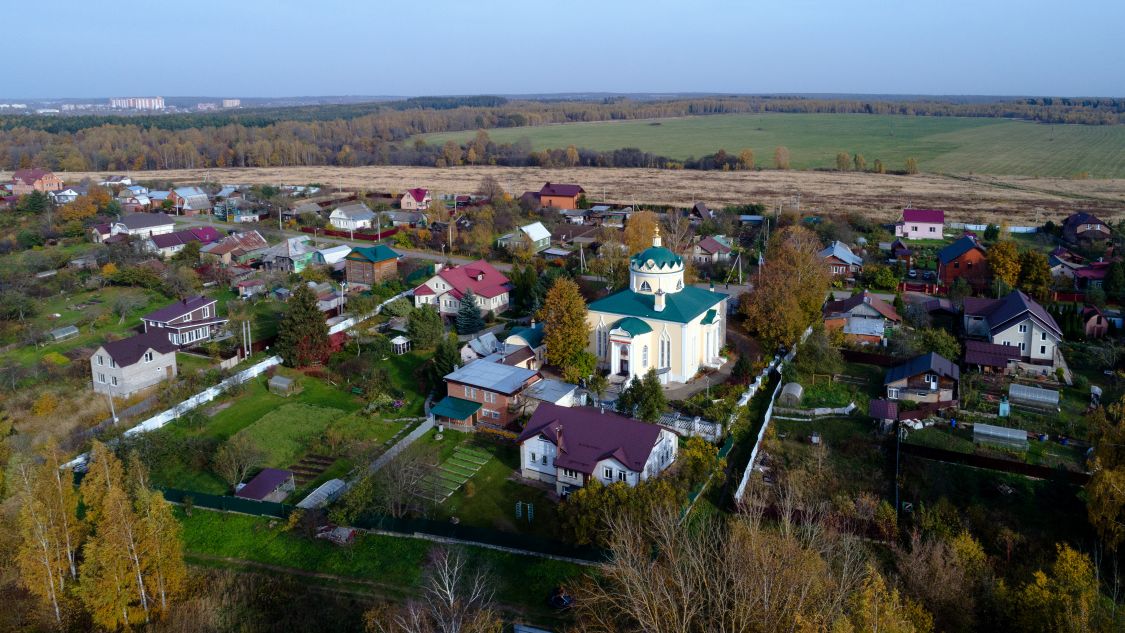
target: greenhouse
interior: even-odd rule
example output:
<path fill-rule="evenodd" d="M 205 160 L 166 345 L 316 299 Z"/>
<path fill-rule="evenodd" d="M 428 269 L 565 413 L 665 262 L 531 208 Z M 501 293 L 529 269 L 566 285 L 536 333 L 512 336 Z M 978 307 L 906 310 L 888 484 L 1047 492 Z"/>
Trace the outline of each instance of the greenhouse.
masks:
<path fill-rule="evenodd" d="M 978 423 L 973 426 L 973 443 L 1026 451 L 1029 445 L 1027 432 L 1023 430 Z"/>
<path fill-rule="evenodd" d="M 1059 395 L 1057 391 L 1013 383 L 1009 386 L 1009 398 L 1012 404 L 1039 409 L 1058 409 L 1059 401 Z"/>
<path fill-rule="evenodd" d="M 790 382 L 783 387 L 778 398 L 778 403 L 784 406 L 799 406 L 803 396 L 803 389 L 801 385 L 795 382 Z"/>

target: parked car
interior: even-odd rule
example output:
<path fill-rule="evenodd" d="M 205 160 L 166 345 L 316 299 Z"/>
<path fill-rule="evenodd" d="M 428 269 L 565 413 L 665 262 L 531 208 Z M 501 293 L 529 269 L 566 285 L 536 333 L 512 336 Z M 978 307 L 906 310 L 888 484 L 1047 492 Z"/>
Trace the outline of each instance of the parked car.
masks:
<path fill-rule="evenodd" d="M 918 271 L 914 269 L 910 269 L 908 273 L 908 277 L 912 279 L 914 279 L 918 277 Z"/>

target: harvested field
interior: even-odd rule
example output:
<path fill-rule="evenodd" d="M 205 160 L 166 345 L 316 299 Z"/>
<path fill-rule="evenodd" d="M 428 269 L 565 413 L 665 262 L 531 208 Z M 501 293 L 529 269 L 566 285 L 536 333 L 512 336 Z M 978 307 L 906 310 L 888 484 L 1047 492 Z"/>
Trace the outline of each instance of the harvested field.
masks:
<path fill-rule="evenodd" d="M 689 205 L 697 199 L 713 205 L 758 202 L 772 206 L 800 192 L 802 214 L 850 211 L 890 221 L 907 205 L 945 209 L 952 220 L 976 222 L 1005 221 L 1011 224 L 1029 224 L 1063 216 L 1077 209 L 1093 210 L 1107 220 L 1125 219 L 1125 179 L 1099 180 L 987 176 L 952 176 L 929 174 L 907 176 L 809 171 L 706 172 L 646 169 L 579 168 L 544 169 L 477 166 L 443 169 L 422 167 L 382 166 L 374 167 L 313 167 L 212 169 L 127 172 L 133 179 L 180 182 L 211 182 L 257 184 L 296 184 L 319 183 L 342 188 L 400 192 L 419 185 L 440 193 L 467 193 L 475 190 L 484 175 L 494 175 L 505 189 L 517 195 L 526 190 L 538 190 L 545 181 L 581 183 L 592 201 Z M 63 173 L 68 182 L 104 175 L 100 173 Z"/>

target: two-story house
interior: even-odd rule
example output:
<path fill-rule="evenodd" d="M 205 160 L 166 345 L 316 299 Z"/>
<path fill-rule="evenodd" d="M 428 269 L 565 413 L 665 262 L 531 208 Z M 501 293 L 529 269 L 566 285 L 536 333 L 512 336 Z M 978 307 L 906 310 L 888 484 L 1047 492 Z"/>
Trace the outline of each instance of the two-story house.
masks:
<path fill-rule="evenodd" d="M 346 279 L 349 285 L 353 285 L 361 287 L 370 287 L 389 279 L 396 278 L 398 274 L 398 260 L 400 255 L 390 248 L 382 244 L 372 246 L 354 248 L 344 257 Z"/>
<path fill-rule="evenodd" d="M 964 300 L 963 328 L 967 336 L 982 339 L 994 344 L 1016 346 L 1020 351 L 1021 360 L 1032 365 L 1043 365 L 1053 369 L 1056 363 L 1057 347 L 1064 337 L 1061 329 L 1053 318 L 1044 308 L 1021 291 L 1016 290 L 1000 299 L 991 299 L 968 297 Z"/>
<path fill-rule="evenodd" d="M 562 497 L 596 479 L 606 485 L 620 481 L 632 487 L 659 474 L 672 465 L 677 455 L 678 440 L 674 433 L 657 425 L 646 423 L 593 407 L 565 407 L 543 402 L 537 408 L 517 439 L 520 449 L 522 478 L 554 484 L 556 493 Z"/>
<path fill-rule="evenodd" d="M 172 207 L 179 213 L 185 215 L 193 215 L 210 212 L 211 208 L 211 204 L 209 196 L 200 187 L 182 187 L 171 190 L 166 198 L 171 201 Z"/>
<path fill-rule="evenodd" d="M 432 201 L 432 197 L 429 191 L 424 188 L 412 188 L 405 192 L 400 200 L 400 208 L 404 210 L 413 211 L 423 211 L 427 209 Z"/>
<path fill-rule="evenodd" d="M 580 186 L 575 184 L 553 184 L 548 182 L 539 190 L 538 202 L 541 207 L 555 208 L 561 210 L 576 209 L 580 207 L 578 199 L 585 194 L 585 190 Z"/>
<path fill-rule="evenodd" d="M 948 286 L 952 285 L 957 278 L 964 279 L 972 288 L 979 289 L 987 287 L 990 281 L 990 273 L 985 249 L 973 236 L 965 235 L 938 251 L 938 277 L 942 284 Z"/>
<path fill-rule="evenodd" d="M 460 301 L 466 291 L 471 289 L 476 299 L 476 303 L 483 313 L 492 311 L 498 314 L 506 310 L 509 303 L 509 293 L 511 286 L 509 279 L 483 259 L 470 263 L 447 267 L 440 267 L 435 275 L 413 290 L 415 306 L 432 305 L 444 316 L 456 315 L 460 307 Z"/>
<path fill-rule="evenodd" d="M 1112 236 L 1112 231 L 1108 225 L 1092 214 L 1085 212 L 1078 212 L 1067 217 L 1064 221 L 1062 227 L 1062 238 L 1069 243 L 1074 243 L 1109 240 Z"/>
<path fill-rule="evenodd" d="M 501 236 L 497 241 L 497 246 L 514 250 L 521 247 L 528 247 L 534 255 L 550 247 L 551 233 L 541 222 L 535 222 L 520 227 L 514 232 Z"/>
<path fill-rule="evenodd" d="M 887 400 L 903 400 L 929 404 L 952 403 L 957 400 L 957 392 L 960 370 L 956 364 L 940 355 L 932 352 L 915 357 L 887 371 L 884 382 Z"/>
<path fill-rule="evenodd" d="M 904 209 L 900 220 L 895 226 L 895 236 L 907 239 L 942 239 L 944 226 L 944 211 L 940 210 L 916 209 Z"/>
<path fill-rule="evenodd" d="M 63 180 L 49 170 L 43 169 L 20 169 L 13 173 L 11 190 L 13 195 L 20 196 L 28 194 L 34 191 L 45 192 L 59 191 L 64 188 Z"/>
<path fill-rule="evenodd" d="M 217 300 L 200 295 L 173 303 L 143 316 L 142 321 L 146 332 L 162 332 L 170 342 L 182 348 L 191 347 L 211 339 L 228 320 L 217 315 Z"/>
<path fill-rule="evenodd" d="M 355 202 L 346 205 L 342 205 L 334 209 L 329 216 L 329 223 L 335 228 L 348 231 L 354 231 L 373 227 L 376 216 L 363 202 Z"/>
<path fill-rule="evenodd" d="M 717 235 L 704 237 L 694 244 L 692 250 L 692 259 L 695 263 L 706 266 L 729 262 L 732 250 L 730 240 L 726 235 Z"/>
<path fill-rule="evenodd" d="M 827 247 L 818 252 L 818 256 L 833 277 L 842 278 L 850 278 L 862 271 L 863 259 L 842 242 L 836 240 Z"/>
<path fill-rule="evenodd" d="M 844 300 L 827 302 L 822 309 L 825 330 L 842 330 L 846 339 L 861 344 L 881 344 L 890 330 L 901 323 L 902 319 L 892 305 L 864 290 Z"/>
<path fill-rule="evenodd" d="M 164 258 L 168 258 L 183 250 L 189 243 L 196 242 L 200 243 L 200 247 L 220 241 L 221 236 L 215 228 L 210 226 L 201 226 L 152 236 L 146 239 L 142 246 L 149 252 L 158 254 Z"/>
<path fill-rule="evenodd" d="M 480 423 L 503 428 L 520 416 L 523 390 L 542 379 L 538 371 L 479 358 L 445 376 L 447 396 L 430 409 L 435 423 L 449 424 L 464 430 L 471 429 Z"/>
<path fill-rule="evenodd" d="M 173 343 L 162 332 L 152 331 L 121 340 L 106 343 L 99 347 L 90 358 L 93 390 L 98 393 L 119 397 L 126 397 L 136 392 L 175 377 L 177 373 L 176 355 L 177 345 Z"/>

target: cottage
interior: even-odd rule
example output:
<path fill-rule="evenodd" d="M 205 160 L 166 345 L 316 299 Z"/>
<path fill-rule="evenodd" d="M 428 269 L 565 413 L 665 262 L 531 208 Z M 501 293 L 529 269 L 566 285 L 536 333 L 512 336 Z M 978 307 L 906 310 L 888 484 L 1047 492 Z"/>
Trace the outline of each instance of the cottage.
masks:
<path fill-rule="evenodd" d="M 132 185 L 133 181 L 131 177 L 123 175 L 111 175 L 103 178 L 98 184 L 103 187 L 118 188 Z"/>
<path fill-rule="evenodd" d="M 88 187 L 80 186 L 75 187 L 69 187 L 54 191 L 47 192 L 54 203 L 59 206 L 68 204 L 75 201 L 82 196 L 87 195 L 88 191 Z"/>
<path fill-rule="evenodd" d="M 502 345 L 493 332 L 486 332 L 485 333 L 471 339 L 461 348 L 460 352 L 461 362 L 466 363 L 487 357 L 502 350 Z"/>
<path fill-rule="evenodd" d="M 973 288 L 980 289 L 988 286 L 990 279 L 990 273 L 985 249 L 972 235 L 965 235 L 938 251 L 938 278 L 943 285 L 950 286 L 958 279 L 963 279 Z"/>
<path fill-rule="evenodd" d="M 729 261 L 732 250 L 729 238 L 723 235 L 704 237 L 693 245 L 692 254 L 692 258 L 695 263 L 702 265 L 713 265 L 723 263 Z"/>
<path fill-rule="evenodd" d="M 265 468 L 260 472 L 247 484 L 238 486 L 235 496 L 246 499 L 278 503 L 282 502 L 296 489 L 293 471 L 271 468 Z"/>
<path fill-rule="evenodd" d="M 178 347 L 160 332 L 152 331 L 130 337 L 122 340 L 104 343 L 90 357 L 93 390 L 98 393 L 119 397 L 126 397 L 136 392 L 175 377 L 177 373 L 176 352 Z"/>
<path fill-rule="evenodd" d="M 337 245 L 329 247 L 317 249 L 313 256 L 313 262 L 315 265 L 332 267 L 335 270 L 343 270 L 345 267 L 345 258 L 353 251 L 352 247 L 345 245 Z"/>
<path fill-rule="evenodd" d="M 914 209 L 903 209 L 902 218 L 895 226 L 895 236 L 910 240 L 917 239 L 942 239 L 944 226 L 944 211 L 940 210 Z"/>
<path fill-rule="evenodd" d="M 1050 254 L 1048 260 L 1051 274 L 1053 278 L 1060 278 L 1075 279 L 1077 271 L 1084 267 L 1087 261 L 1085 258 L 1061 246 L 1055 248 Z"/>
<path fill-rule="evenodd" d="M 901 324 L 902 319 L 892 305 L 865 290 L 844 300 L 827 302 L 822 309 L 825 330 L 842 330 L 847 339 L 860 344 L 882 344 L 888 331 Z"/>
<path fill-rule="evenodd" d="M 157 235 L 149 236 L 142 245 L 146 251 L 157 254 L 166 259 L 183 250 L 189 243 L 196 242 L 202 246 L 220 241 L 220 235 L 217 230 L 209 226 L 203 226 Z"/>
<path fill-rule="evenodd" d="M 505 345 L 517 348 L 525 348 L 530 349 L 534 356 L 534 365 L 530 368 L 539 369 L 542 365 L 545 353 L 544 332 L 543 322 L 533 323 L 527 327 L 513 329 L 509 335 L 504 341 Z"/>
<path fill-rule="evenodd" d="M 1082 242 L 1103 241 L 1112 238 L 1112 231 L 1108 225 L 1092 214 L 1085 212 L 1078 212 L 1067 217 L 1064 221 L 1062 227 L 1062 236 L 1065 241 L 1074 244 Z"/>
<path fill-rule="evenodd" d="M 563 210 L 580 208 L 579 199 L 586 193 L 581 186 L 574 184 L 553 184 L 548 182 L 539 190 L 538 202 L 541 207 L 549 207 Z"/>
<path fill-rule="evenodd" d="M 1056 363 L 1057 347 L 1063 338 L 1062 332 L 1055 320 L 1044 308 L 1021 291 L 1015 290 L 1001 299 L 990 299 L 967 297 L 964 301 L 963 327 L 967 336 L 982 339 L 998 345 L 1008 345 L 1020 349 L 1021 361 L 1034 365 L 1045 365 L 1053 368 Z"/>
<path fill-rule="evenodd" d="M 217 299 L 199 295 L 169 305 L 143 316 L 142 321 L 146 332 L 162 332 L 168 340 L 182 348 L 193 346 L 210 339 L 226 324 L 228 320 L 217 316 Z"/>
<path fill-rule="evenodd" d="M 497 246 L 513 250 L 522 246 L 530 249 L 534 255 L 550 247 L 551 233 L 540 221 L 519 227 L 515 232 L 501 236 L 497 241 Z"/>
<path fill-rule="evenodd" d="M 383 217 L 390 222 L 393 227 L 402 228 L 425 228 L 428 224 L 428 219 L 424 213 L 417 211 L 387 211 L 382 213 Z"/>
<path fill-rule="evenodd" d="M 656 476 L 672 465 L 676 458 L 678 441 L 674 433 L 657 425 L 650 424 L 592 407 L 565 407 L 544 403 L 539 406 L 517 439 L 520 446 L 521 474 L 524 478 L 555 485 L 555 493 L 562 497 L 596 479 L 606 485 L 619 481 L 632 486 Z"/>
<path fill-rule="evenodd" d="M 294 273 L 299 273 L 312 263 L 316 249 L 308 237 L 292 237 L 262 252 L 261 257 L 262 262 L 269 268 Z"/>
<path fill-rule="evenodd" d="M 200 187 L 180 187 L 170 191 L 167 199 L 171 202 L 172 208 L 182 215 L 193 215 L 210 212 L 211 208 L 210 198 Z"/>
<path fill-rule="evenodd" d="M 329 223 L 334 227 L 342 230 L 353 231 L 371 228 L 376 216 L 362 201 L 340 206 L 333 210 L 329 216 Z"/>
<path fill-rule="evenodd" d="M 486 359 L 480 359 L 471 362 L 444 377 L 448 394 L 430 410 L 435 422 L 454 425 L 463 429 L 471 429 L 480 422 L 499 427 L 505 427 L 518 416 L 524 390 L 542 378 L 537 371 L 490 361 Z"/>
<path fill-rule="evenodd" d="M 62 190 L 64 186 L 63 180 L 49 170 L 41 169 L 21 169 L 14 172 L 11 183 L 11 191 L 13 195 L 18 196 L 26 195 L 35 191 L 42 192 L 49 192 Z"/>
<path fill-rule="evenodd" d="M 499 314 L 507 309 L 509 302 L 510 280 L 484 259 L 471 263 L 447 267 L 440 267 L 434 276 L 413 290 L 415 306 L 432 305 L 443 315 L 449 316 L 456 315 L 460 307 L 460 301 L 466 291 L 471 289 L 475 297 L 475 302 L 484 314 L 489 311 Z"/>
<path fill-rule="evenodd" d="M 853 252 L 847 245 L 837 240 L 833 242 L 827 247 L 818 252 L 818 256 L 827 268 L 832 276 L 840 278 L 851 278 L 862 270 L 863 261 L 861 257 Z"/>
<path fill-rule="evenodd" d="M 400 200 L 400 208 L 404 210 L 417 211 L 423 211 L 427 209 L 432 201 L 432 197 L 429 191 L 423 188 L 413 188 L 405 192 Z"/>
<path fill-rule="evenodd" d="M 262 294 L 266 291 L 266 286 L 264 281 L 260 279 L 242 279 L 234 283 L 234 288 L 241 299 L 247 299 Z"/>
<path fill-rule="evenodd" d="M 259 258 L 269 247 L 268 243 L 265 238 L 256 230 L 230 234 L 218 241 L 203 246 L 201 250 L 201 258 L 205 261 L 220 263 L 227 266 L 237 263 L 246 263 Z"/>
<path fill-rule="evenodd" d="M 345 270 L 345 277 L 349 285 L 354 285 L 360 287 L 370 287 L 398 276 L 398 260 L 400 255 L 390 248 L 382 244 L 373 246 L 352 248 L 344 258 Z"/>
<path fill-rule="evenodd" d="M 715 216 L 713 211 L 703 202 L 696 202 L 687 214 L 692 223 L 700 223 L 709 220 L 713 220 Z"/>
<path fill-rule="evenodd" d="M 886 374 L 884 382 L 887 400 L 906 400 L 927 404 L 952 403 L 956 401 L 960 370 L 954 363 L 938 354 L 932 352 L 914 358 L 889 370 Z"/>
<path fill-rule="evenodd" d="M 136 213 L 122 216 L 119 220 L 110 225 L 110 235 L 125 235 L 142 238 L 146 238 L 158 235 L 170 233 L 174 230 L 175 222 L 173 218 L 163 213 Z"/>

